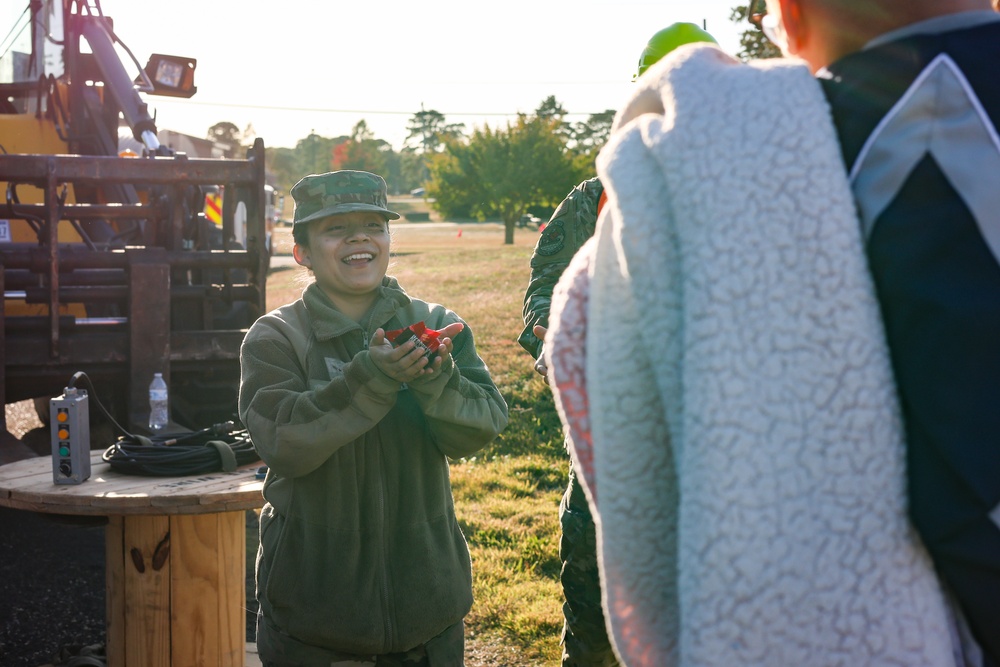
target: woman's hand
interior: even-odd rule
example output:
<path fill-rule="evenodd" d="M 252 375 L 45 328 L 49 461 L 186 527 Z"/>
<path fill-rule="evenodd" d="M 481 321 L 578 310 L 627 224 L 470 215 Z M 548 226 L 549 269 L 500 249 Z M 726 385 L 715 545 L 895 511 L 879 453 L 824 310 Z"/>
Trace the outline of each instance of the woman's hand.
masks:
<path fill-rule="evenodd" d="M 453 347 L 453 337 L 464 329 L 464 324 L 459 322 L 448 325 L 439 331 L 439 346 L 431 361 L 423 348 L 417 346 L 416 341 L 412 339 L 395 348 L 386 338 L 384 330 L 380 328 L 375 331 L 369 343 L 369 353 L 374 364 L 387 376 L 401 383 L 411 382 L 425 375 L 432 375 L 440 369 L 443 357 L 451 354 Z"/>

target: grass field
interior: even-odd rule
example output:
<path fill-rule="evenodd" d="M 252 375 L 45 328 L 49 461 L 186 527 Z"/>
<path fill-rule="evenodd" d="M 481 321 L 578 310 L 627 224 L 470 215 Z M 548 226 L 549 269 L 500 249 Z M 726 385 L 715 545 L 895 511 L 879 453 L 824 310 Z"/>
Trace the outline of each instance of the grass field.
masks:
<path fill-rule="evenodd" d="M 454 225 L 393 223 L 393 257 L 389 270 L 409 293 L 424 300 L 445 304 L 466 319 L 475 334 L 477 347 L 508 404 L 511 422 L 498 439 L 475 457 L 452 462 L 452 482 L 458 515 L 472 552 L 475 602 L 467 621 L 467 666 L 487 667 L 559 664 L 562 596 L 559 584 L 558 504 L 565 486 L 568 461 L 562 442 L 560 426 L 549 389 L 533 371 L 531 359 L 515 341 L 522 328 L 521 303 L 529 275 L 529 259 L 538 232 L 517 229 L 514 245 L 503 245 L 503 226 L 489 223 Z M 268 280 L 267 304 L 270 309 L 294 300 L 311 279 L 300 267 L 288 267 L 285 259 L 283 268 L 273 268 Z M 275 246 L 278 256 L 290 254 L 291 235 L 286 228 L 278 231 Z"/>

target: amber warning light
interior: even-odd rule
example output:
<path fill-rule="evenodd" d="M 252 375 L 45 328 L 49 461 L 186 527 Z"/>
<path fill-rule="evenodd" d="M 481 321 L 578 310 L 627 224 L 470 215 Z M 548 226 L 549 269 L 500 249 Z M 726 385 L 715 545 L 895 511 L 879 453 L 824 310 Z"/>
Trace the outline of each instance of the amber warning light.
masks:
<path fill-rule="evenodd" d="M 50 399 L 51 445 L 52 450 L 53 480 L 55 484 L 80 484 L 89 478 L 91 473 L 89 415 L 87 391 L 67 387 L 62 396 Z"/>

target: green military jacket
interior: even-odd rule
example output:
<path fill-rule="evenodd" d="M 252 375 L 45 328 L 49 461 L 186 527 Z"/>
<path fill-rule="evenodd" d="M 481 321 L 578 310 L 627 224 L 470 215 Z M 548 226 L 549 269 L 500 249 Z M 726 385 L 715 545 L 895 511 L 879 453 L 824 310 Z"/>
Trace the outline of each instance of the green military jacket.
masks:
<path fill-rule="evenodd" d="M 372 361 L 366 345 L 376 327 L 391 330 L 423 321 L 434 330 L 462 320 L 445 307 L 410 298 L 392 278 L 386 278 L 364 327 L 341 313 L 315 283 L 307 288 L 301 299 L 261 317 L 248 332 L 241 351 L 242 378 L 238 411 L 269 471 L 264 484 L 257 572 L 257 593 L 267 632 L 258 637 L 258 648 L 303 663 L 330 661 L 340 652 L 369 655 L 404 651 L 423 643 L 462 620 L 472 605 L 470 556 L 454 512 L 447 458 L 471 455 L 494 439 L 507 423 L 507 407 L 477 352 L 469 326 L 454 337 L 454 349 L 437 372 L 404 385 L 383 374 Z"/>
<path fill-rule="evenodd" d="M 595 177 L 576 185 L 557 208 L 538 239 L 531 261 L 531 273 L 529 285 L 525 293 L 522 312 L 525 326 L 517 341 L 536 359 L 541 355 L 542 343 L 533 333 L 533 326 L 540 325 L 547 327 L 553 290 L 577 250 L 593 235 L 596 225 L 599 201 L 603 191 L 602 183 Z"/>

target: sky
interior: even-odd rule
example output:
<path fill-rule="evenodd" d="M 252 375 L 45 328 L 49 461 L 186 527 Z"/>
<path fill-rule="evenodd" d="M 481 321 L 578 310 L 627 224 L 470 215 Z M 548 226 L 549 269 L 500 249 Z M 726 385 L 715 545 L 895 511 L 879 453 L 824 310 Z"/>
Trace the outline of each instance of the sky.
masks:
<path fill-rule="evenodd" d="M 197 58 L 196 93 L 189 101 L 150 95 L 147 100 L 157 112 L 157 126 L 203 138 L 214 123 L 228 120 L 244 130 L 249 124 L 266 145 L 290 147 L 313 132 L 326 137 L 345 135 L 363 118 L 374 135 L 400 150 L 407 135 L 406 122 L 422 108 L 441 112 L 449 123 L 464 123 L 467 131 L 481 126 L 502 127 L 519 112 L 532 113 L 547 96 L 554 95 L 575 123 L 593 113 L 619 108 L 630 92 L 638 58 L 651 34 L 673 22 L 686 21 L 706 26 L 727 53 L 736 53 L 743 28 L 728 20 L 737 0 L 512 0 L 504 1 L 434 0 L 420 3 L 397 0 L 283 0 L 268 3 L 231 0 L 101 0 L 102 12 L 113 19 L 116 33 L 142 63 L 154 52 Z M 28 0 L 3 0 L 20 6 Z"/>

